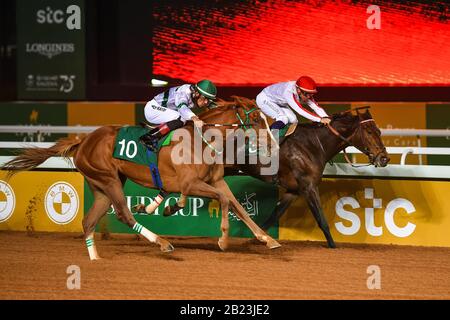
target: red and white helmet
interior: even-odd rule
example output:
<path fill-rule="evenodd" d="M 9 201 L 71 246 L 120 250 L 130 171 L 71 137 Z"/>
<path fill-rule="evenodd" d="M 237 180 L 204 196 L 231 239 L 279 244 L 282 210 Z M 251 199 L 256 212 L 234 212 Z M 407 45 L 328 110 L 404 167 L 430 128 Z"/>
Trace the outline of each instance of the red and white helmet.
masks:
<path fill-rule="evenodd" d="M 317 86 L 315 82 L 311 77 L 307 76 L 301 76 L 296 82 L 296 86 L 303 91 L 309 93 L 317 93 Z"/>

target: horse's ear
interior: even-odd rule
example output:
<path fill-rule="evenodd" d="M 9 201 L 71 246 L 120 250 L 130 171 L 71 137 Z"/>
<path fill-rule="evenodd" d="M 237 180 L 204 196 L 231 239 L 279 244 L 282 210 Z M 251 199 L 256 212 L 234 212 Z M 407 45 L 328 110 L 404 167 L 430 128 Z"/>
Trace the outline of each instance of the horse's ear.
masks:
<path fill-rule="evenodd" d="M 370 107 L 368 106 L 361 108 L 361 112 L 358 111 L 358 115 L 361 120 L 373 119 L 372 118 L 372 116 L 369 110 Z"/>
<path fill-rule="evenodd" d="M 233 96 L 234 99 L 237 105 L 242 106 L 244 106 L 245 105 L 243 101 L 242 97 L 237 96 Z"/>
<path fill-rule="evenodd" d="M 251 108 L 256 105 L 256 101 L 248 98 L 234 95 L 231 97 L 236 105 L 239 107 L 241 107 L 247 110 L 250 108 Z"/>
<path fill-rule="evenodd" d="M 245 107 L 249 100 L 248 98 L 243 97 L 234 95 L 233 97 L 232 95 L 232 97 L 238 105 Z"/>
<path fill-rule="evenodd" d="M 362 118 L 362 116 L 367 116 L 371 117 L 370 112 L 369 113 L 370 106 L 361 106 L 363 107 L 358 107 L 351 109 L 351 111 L 356 113 L 356 117 L 357 116 L 360 118 Z"/>

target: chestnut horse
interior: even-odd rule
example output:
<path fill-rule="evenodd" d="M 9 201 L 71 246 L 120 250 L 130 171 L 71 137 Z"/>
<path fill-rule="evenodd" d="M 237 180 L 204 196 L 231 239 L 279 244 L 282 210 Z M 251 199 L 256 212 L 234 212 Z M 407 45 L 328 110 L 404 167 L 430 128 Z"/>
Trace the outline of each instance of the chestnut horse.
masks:
<path fill-rule="evenodd" d="M 275 224 L 286 211 L 290 204 L 300 196 L 304 196 L 309 207 L 317 223 L 325 236 L 329 248 L 335 248 L 336 246 L 331 234 L 321 206 L 318 187 L 321 182 L 326 163 L 348 146 L 354 146 L 367 156 L 372 165 L 385 167 L 389 161 L 388 155 L 381 139 L 381 133 L 367 107 L 361 107 L 335 114 L 331 116 L 332 121 L 329 126 L 318 123 L 299 124 L 294 132 L 285 138 L 280 145 L 279 156 L 279 169 L 276 176 L 263 176 L 258 165 L 239 165 L 226 169 L 225 175 L 238 174 L 237 169 L 263 181 L 277 184 L 286 190 L 277 205 L 272 214 L 262 226 L 264 230 Z M 256 106 L 253 100 L 245 100 L 247 107 Z"/>
<path fill-rule="evenodd" d="M 94 203 L 83 220 L 84 235 L 91 261 L 99 258 L 94 241 L 94 230 L 100 218 L 104 216 L 112 204 L 119 220 L 154 243 L 158 244 L 162 252 L 171 252 L 174 248 L 170 243 L 136 222 L 126 203 L 123 188 L 125 181 L 129 179 L 145 187 L 156 188 L 152 181 L 149 167 L 124 160 L 113 158 L 113 154 L 116 138 L 121 126 L 104 126 L 81 138 L 65 138 L 58 140 L 56 144 L 49 148 L 28 148 L 15 158 L 4 165 L 1 169 L 10 171 L 10 176 L 18 171 L 33 169 L 50 157 L 57 156 L 66 157 L 73 156 L 75 165 L 78 170 L 85 178 L 94 196 Z M 191 163 L 176 163 L 172 157 L 172 151 L 179 142 L 172 141 L 169 146 L 162 147 L 158 155 L 158 166 L 161 178 L 165 191 L 182 193 L 175 209 L 183 208 L 187 196 L 198 196 L 216 199 L 220 202 L 222 213 L 221 227 L 222 235 L 218 242 L 220 249 L 225 250 L 228 245 L 228 233 L 229 229 L 228 212 L 229 205 L 234 212 L 251 230 L 259 241 L 266 243 L 269 248 L 278 248 L 280 244 L 264 232 L 250 217 L 234 196 L 223 178 L 224 174 L 224 165 L 219 163 L 207 164 L 203 162 L 199 164 Z M 222 131 L 243 125 L 257 127 L 261 129 L 268 128 L 267 124 L 261 116 L 259 110 L 248 110 L 243 107 L 235 107 L 235 103 L 221 101 L 217 107 L 200 114 L 200 118 L 206 123 L 229 124 L 217 127 Z M 196 129 L 190 124 L 178 130 L 188 130 L 192 137 Z M 203 143 L 202 151 L 212 145 Z"/>

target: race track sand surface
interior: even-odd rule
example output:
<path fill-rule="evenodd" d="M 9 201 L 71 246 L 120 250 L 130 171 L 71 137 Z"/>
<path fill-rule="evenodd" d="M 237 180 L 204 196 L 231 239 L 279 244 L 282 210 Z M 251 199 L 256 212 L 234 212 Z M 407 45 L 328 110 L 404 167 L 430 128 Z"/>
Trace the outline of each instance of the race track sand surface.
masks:
<path fill-rule="evenodd" d="M 113 235 L 107 240 L 102 240 L 100 235 L 96 234 L 96 244 L 102 260 L 91 262 L 81 234 L 36 233 L 32 235 L 22 232 L 0 231 L 0 299 L 289 299 L 450 299 L 450 248 L 434 248 L 405 246 L 338 244 L 338 249 L 328 249 L 323 242 L 305 242 L 281 241 L 282 247 L 272 250 L 249 239 L 232 239 L 228 252 L 221 252 L 215 238 L 194 238 L 166 237 L 176 247 L 173 253 L 161 253 L 158 247 L 135 235 Z M 381 290 L 371 290 L 367 289 L 367 268 L 371 265 L 379 265 L 381 273 Z M 80 267 L 80 290 L 67 290 L 67 267 L 74 264 Z"/>

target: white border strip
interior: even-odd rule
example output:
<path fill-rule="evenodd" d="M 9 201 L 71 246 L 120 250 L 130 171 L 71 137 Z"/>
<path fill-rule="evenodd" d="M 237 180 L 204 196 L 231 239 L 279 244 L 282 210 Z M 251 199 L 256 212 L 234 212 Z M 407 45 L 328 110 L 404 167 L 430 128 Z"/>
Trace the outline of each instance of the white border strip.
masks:
<path fill-rule="evenodd" d="M 34 133 L 38 132 L 43 133 L 89 133 L 101 127 L 97 126 L 14 126 L 2 125 L 0 128 L 0 133 Z"/>
<path fill-rule="evenodd" d="M 389 165 L 383 168 L 377 168 L 373 166 L 355 168 L 348 164 L 344 163 L 336 163 L 332 165 L 327 164 L 324 171 L 324 177 L 334 176 L 351 177 L 363 177 L 392 178 L 401 178 L 412 179 L 416 178 L 429 179 L 450 179 L 450 166 L 436 166 L 414 165 Z M 71 157 L 69 162 L 60 157 L 51 157 L 38 167 L 42 169 L 76 169 Z M 0 166 L 15 157 L 12 156 L 0 156 Z"/>
<path fill-rule="evenodd" d="M 418 165 L 389 165 L 383 168 L 371 166 L 363 167 L 352 167 L 351 165 L 342 163 L 336 163 L 332 165 L 327 164 L 324 171 L 324 177 L 331 176 L 344 176 L 342 177 L 351 176 L 361 176 L 391 178 L 400 178 L 413 179 L 418 178 L 427 179 L 450 179 L 450 166 Z"/>
<path fill-rule="evenodd" d="M 99 128 L 99 126 L 42 126 L 0 125 L 0 133 L 33 133 L 37 132 L 44 133 L 89 133 Z M 450 129 L 380 129 L 383 136 L 417 136 L 450 137 Z M 122 124 L 117 126 L 123 126 Z"/>

